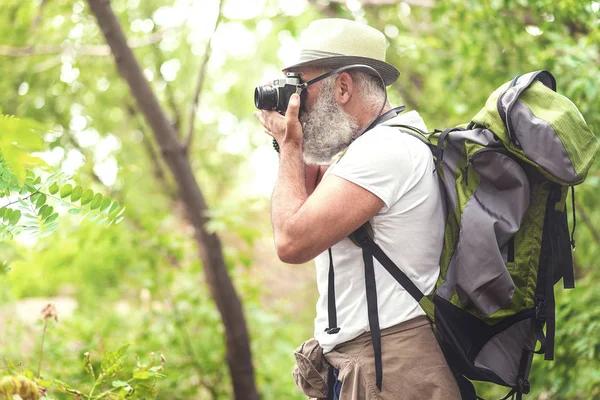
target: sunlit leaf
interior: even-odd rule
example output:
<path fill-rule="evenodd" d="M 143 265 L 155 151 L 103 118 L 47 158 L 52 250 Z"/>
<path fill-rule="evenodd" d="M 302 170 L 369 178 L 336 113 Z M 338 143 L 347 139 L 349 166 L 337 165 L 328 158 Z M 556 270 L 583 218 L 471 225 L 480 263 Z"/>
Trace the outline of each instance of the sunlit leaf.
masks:
<path fill-rule="evenodd" d="M 81 197 L 81 206 L 86 205 L 91 202 L 94 195 L 94 192 L 90 189 L 86 189 L 83 193 Z"/>
<path fill-rule="evenodd" d="M 102 203 L 103 197 L 101 194 L 97 193 L 96 193 L 93 198 L 90 204 L 90 209 L 94 210 L 100 207 Z"/>
<path fill-rule="evenodd" d="M 71 184 L 65 184 L 60 190 L 60 197 L 63 198 L 64 198 L 70 195 L 73 189 Z"/>
<path fill-rule="evenodd" d="M 108 214 L 111 215 L 116 212 L 119 207 L 119 203 L 118 201 L 114 201 L 109 210 Z"/>
<path fill-rule="evenodd" d="M 39 209 L 38 214 L 42 219 L 45 219 L 53 213 L 54 209 L 53 207 L 46 204 Z"/>
<path fill-rule="evenodd" d="M 71 201 L 74 202 L 78 201 L 78 200 L 82 197 L 83 189 L 82 187 L 78 185 L 73 190 L 71 194 Z"/>
<path fill-rule="evenodd" d="M 11 214 L 10 218 L 8 222 L 12 225 L 16 225 L 19 220 L 20 220 L 21 216 L 22 215 L 20 210 L 14 210 Z"/>
<path fill-rule="evenodd" d="M 59 187 L 57 183 L 53 183 L 48 189 L 49 193 L 51 194 L 55 194 L 59 191 Z"/>
<path fill-rule="evenodd" d="M 105 197 L 100 207 L 100 211 L 104 211 L 108 208 L 111 203 L 111 199 L 109 197 Z"/>
<path fill-rule="evenodd" d="M 36 208 L 39 208 L 46 203 L 47 198 L 45 194 L 41 193 L 40 192 L 40 196 L 37 199 L 36 204 Z"/>
<path fill-rule="evenodd" d="M 58 218 L 58 213 L 55 213 L 51 215 L 44 221 L 45 224 L 49 224 L 54 221 Z"/>

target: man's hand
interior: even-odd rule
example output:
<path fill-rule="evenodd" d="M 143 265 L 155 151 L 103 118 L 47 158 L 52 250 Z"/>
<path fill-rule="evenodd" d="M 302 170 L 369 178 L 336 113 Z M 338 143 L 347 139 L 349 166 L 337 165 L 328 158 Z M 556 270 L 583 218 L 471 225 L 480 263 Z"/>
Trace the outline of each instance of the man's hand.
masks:
<path fill-rule="evenodd" d="M 300 96 L 294 93 L 290 98 L 285 117 L 275 111 L 271 111 L 261 110 L 254 113 L 255 117 L 259 120 L 265 129 L 265 132 L 274 138 L 278 143 L 280 147 L 290 144 L 298 145 L 302 146 L 302 128 L 298 119 L 300 104 Z"/>

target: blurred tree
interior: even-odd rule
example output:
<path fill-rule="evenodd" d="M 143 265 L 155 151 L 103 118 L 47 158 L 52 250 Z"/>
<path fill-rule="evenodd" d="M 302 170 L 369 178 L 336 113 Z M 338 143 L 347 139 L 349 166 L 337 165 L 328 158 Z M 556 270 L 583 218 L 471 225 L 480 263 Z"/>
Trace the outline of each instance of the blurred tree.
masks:
<path fill-rule="evenodd" d="M 111 49 L 121 76 L 127 81 L 131 93 L 151 128 L 158 143 L 165 161 L 172 173 L 179 190 L 179 194 L 186 209 L 186 213 L 196 233 L 196 237 L 207 280 L 222 317 L 227 341 L 227 357 L 236 399 L 258 399 L 258 393 L 256 389 L 248 334 L 241 303 L 227 271 L 221 248 L 221 243 L 216 233 L 207 231 L 206 225 L 209 221 L 206 202 L 195 179 L 187 154 L 193 133 L 194 108 L 190 119 L 191 129 L 188 133 L 188 138 L 182 143 L 177 136 L 176 129 L 179 119 L 173 124 L 169 121 L 151 89 L 127 43 L 119 22 L 106 0 L 87 0 Z M 205 58 L 194 98 L 196 104 L 202 85 L 203 75 L 202 71 L 207 59 Z"/>

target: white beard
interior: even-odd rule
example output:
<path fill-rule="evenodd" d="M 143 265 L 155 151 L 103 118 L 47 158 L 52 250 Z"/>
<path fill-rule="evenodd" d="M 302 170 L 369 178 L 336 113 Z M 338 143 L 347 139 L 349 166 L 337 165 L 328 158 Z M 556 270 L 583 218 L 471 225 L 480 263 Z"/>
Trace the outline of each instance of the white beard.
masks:
<path fill-rule="evenodd" d="M 359 129 L 357 121 L 352 117 L 343 111 L 336 101 L 334 93 L 335 83 L 335 76 L 324 80 L 318 97 L 311 109 L 303 112 L 299 119 L 303 129 L 303 159 L 306 164 L 328 164 L 334 156 L 346 148 L 357 136 Z"/>

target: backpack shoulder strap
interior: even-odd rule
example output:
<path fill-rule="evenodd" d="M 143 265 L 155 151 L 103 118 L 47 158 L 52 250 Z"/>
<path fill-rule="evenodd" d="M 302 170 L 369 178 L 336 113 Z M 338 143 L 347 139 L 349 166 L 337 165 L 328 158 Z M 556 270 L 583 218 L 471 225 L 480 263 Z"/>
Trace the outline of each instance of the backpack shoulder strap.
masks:
<path fill-rule="evenodd" d="M 374 257 L 417 302 L 420 302 L 425 296 L 402 270 L 399 269 L 394 263 L 373 240 L 373 230 L 368 222 L 359 228 L 349 236 L 354 243 L 363 249 L 363 252 L 371 256 L 370 258 Z"/>
<path fill-rule="evenodd" d="M 376 385 L 381 391 L 383 374 L 382 370 L 381 333 L 379 322 L 376 283 L 375 279 L 373 258 L 377 259 L 380 263 L 394 278 L 421 306 L 431 319 L 433 316 L 433 302 L 423 294 L 403 271 L 401 271 L 373 240 L 373 231 L 368 221 L 362 226 L 352 233 L 349 237 L 354 244 L 362 248 L 363 258 L 365 269 L 365 283 L 369 325 L 370 329 L 375 361 Z"/>

